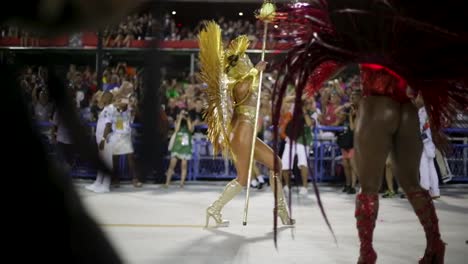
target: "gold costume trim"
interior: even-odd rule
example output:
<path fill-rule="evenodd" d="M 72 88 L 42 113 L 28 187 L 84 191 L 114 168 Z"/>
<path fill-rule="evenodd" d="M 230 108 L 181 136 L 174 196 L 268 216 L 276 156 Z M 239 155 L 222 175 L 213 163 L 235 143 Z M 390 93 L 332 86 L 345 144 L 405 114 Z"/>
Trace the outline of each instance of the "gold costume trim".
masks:
<path fill-rule="evenodd" d="M 247 118 L 248 119 L 243 119 L 239 121 L 246 121 L 253 126 L 255 125 L 255 121 L 256 107 L 254 106 L 240 105 L 235 108 L 235 112 L 239 115 L 241 115 Z"/>
<path fill-rule="evenodd" d="M 256 98 L 258 85 L 257 82 L 257 76 L 259 72 L 256 68 L 252 67 L 248 73 L 243 76 L 233 84 L 232 83 L 231 92 L 231 97 L 235 99 L 234 92 L 234 86 L 238 83 L 245 80 L 249 77 L 253 78 L 252 79 L 251 88 L 249 89 L 247 94 L 240 100 L 238 102 L 234 100 L 234 105 L 237 106 L 242 104 L 248 100 L 251 97 L 252 93 L 255 98 Z"/>

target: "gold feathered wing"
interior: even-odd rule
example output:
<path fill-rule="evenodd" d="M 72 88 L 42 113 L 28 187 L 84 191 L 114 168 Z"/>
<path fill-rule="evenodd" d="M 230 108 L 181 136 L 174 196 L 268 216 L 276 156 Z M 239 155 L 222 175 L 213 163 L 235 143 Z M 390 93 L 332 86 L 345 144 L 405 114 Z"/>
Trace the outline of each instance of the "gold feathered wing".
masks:
<path fill-rule="evenodd" d="M 208 137 L 212 143 L 215 153 L 222 151 L 223 156 L 227 157 L 230 155 L 234 158 L 231 148 L 230 142 L 231 126 L 231 122 L 233 114 L 233 102 L 228 85 L 228 78 L 224 71 L 224 55 L 223 44 L 221 38 L 221 28 L 214 22 L 207 22 L 204 29 L 202 29 L 198 37 L 200 52 L 199 51 L 200 72 L 198 76 L 201 81 L 207 84 L 207 88 L 203 89 L 208 101 L 204 116 L 208 126 Z"/>

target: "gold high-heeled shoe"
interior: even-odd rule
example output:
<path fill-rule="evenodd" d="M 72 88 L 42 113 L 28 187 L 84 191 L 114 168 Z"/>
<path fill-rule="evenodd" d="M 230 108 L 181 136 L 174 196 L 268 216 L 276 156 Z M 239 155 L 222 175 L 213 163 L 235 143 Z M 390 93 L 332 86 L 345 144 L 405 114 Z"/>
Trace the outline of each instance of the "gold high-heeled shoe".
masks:
<path fill-rule="evenodd" d="M 213 218 L 216 224 L 216 227 L 228 227 L 231 221 L 222 219 L 222 216 L 220 212 L 215 210 L 212 206 L 211 206 L 206 209 L 206 220 L 205 227 L 208 227 L 210 217 Z"/>
<path fill-rule="evenodd" d="M 277 174 L 274 173 L 274 171 L 270 171 L 270 185 L 272 189 L 273 192 L 274 190 L 274 184 L 276 181 L 277 187 L 277 203 L 278 209 L 277 213 L 280 218 L 283 225 L 294 225 L 296 221 L 295 220 L 295 219 L 290 218 L 289 212 L 284 198 L 284 194 L 282 185 Z"/>
<path fill-rule="evenodd" d="M 221 212 L 222 208 L 231 200 L 242 190 L 242 186 L 238 183 L 236 179 L 234 179 L 226 185 L 224 190 L 216 201 L 210 206 L 206 210 L 206 222 L 205 227 L 208 227 L 210 217 L 214 219 L 217 227 L 225 227 L 229 226 L 229 220 L 223 220 Z"/>
<path fill-rule="evenodd" d="M 284 199 L 278 199 L 278 215 L 280 218 L 283 225 L 294 225 L 296 221 L 295 220 L 295 219 L 290 218 L 288 209 L 285 203 Z M 281 205 L 282 204 L 284 205 Z"/>

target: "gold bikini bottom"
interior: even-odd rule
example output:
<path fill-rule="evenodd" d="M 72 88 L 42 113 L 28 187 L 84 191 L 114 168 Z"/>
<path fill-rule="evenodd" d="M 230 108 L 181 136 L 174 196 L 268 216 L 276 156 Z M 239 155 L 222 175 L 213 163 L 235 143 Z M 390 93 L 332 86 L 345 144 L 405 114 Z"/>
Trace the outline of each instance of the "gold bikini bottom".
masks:
<path fill-rule="evenodd" d="M 244 118 L 238 121 L 242 122 L 245 122 L 250 124 L 253 126 L 255 125 L 255 121 L 256 107 L 254 106 L 240 105 L 235 108 L 235 113 L 236 113 L 245 117 L 247 118 L 245 120 Z"/>

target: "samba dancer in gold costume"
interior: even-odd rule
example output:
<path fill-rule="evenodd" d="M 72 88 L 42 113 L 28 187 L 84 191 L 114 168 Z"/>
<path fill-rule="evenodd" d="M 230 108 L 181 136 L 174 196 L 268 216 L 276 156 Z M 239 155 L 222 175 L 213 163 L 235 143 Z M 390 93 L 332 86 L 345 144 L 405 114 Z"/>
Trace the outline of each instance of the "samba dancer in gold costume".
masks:
<path fill-rule="evenodd" d="M 266 64 L 263 60 L 254 66 L 245 52 L 249 45 L 248 36 L 242 35 L 231 41 L 227 49 L 223 50 L 220 27 L 215 22 L 207 22 L 204 29 L 200 33 L 199 38 L 201 71 L 199 76 L 201 80 L 208 85 L 205 91 L 208 100 L 208 104 L 205 115 L 208 122 L 208 136 L 217 154 L 220 149 L 225 156 L 230 156 L 234 162 L 237 173 L 237 178 L 228 183 L 220 196 L 206 211 L 206 225 L 208 225 L 209 217 L 213 218 L 218 226 L 229 226 L 229 221 L 222 219 L 221 211 L 224 206 L 240 192 L 247 183 L 250 151 L 252 145 L 258 88 L 258 78 L 259 72 L 265 69 Z M 290 218 L 279 178 L 274 172 L 274 161 L 281 167 L 281 159 L 263 142 L 257 138 L 255 144 L 255 151 L 254 156 L 255 160 L 267 166 L 270 171 L 270 183 L 277 181 L 278 215 L 284 225 L 292 225 L 296 222 Z"/>

